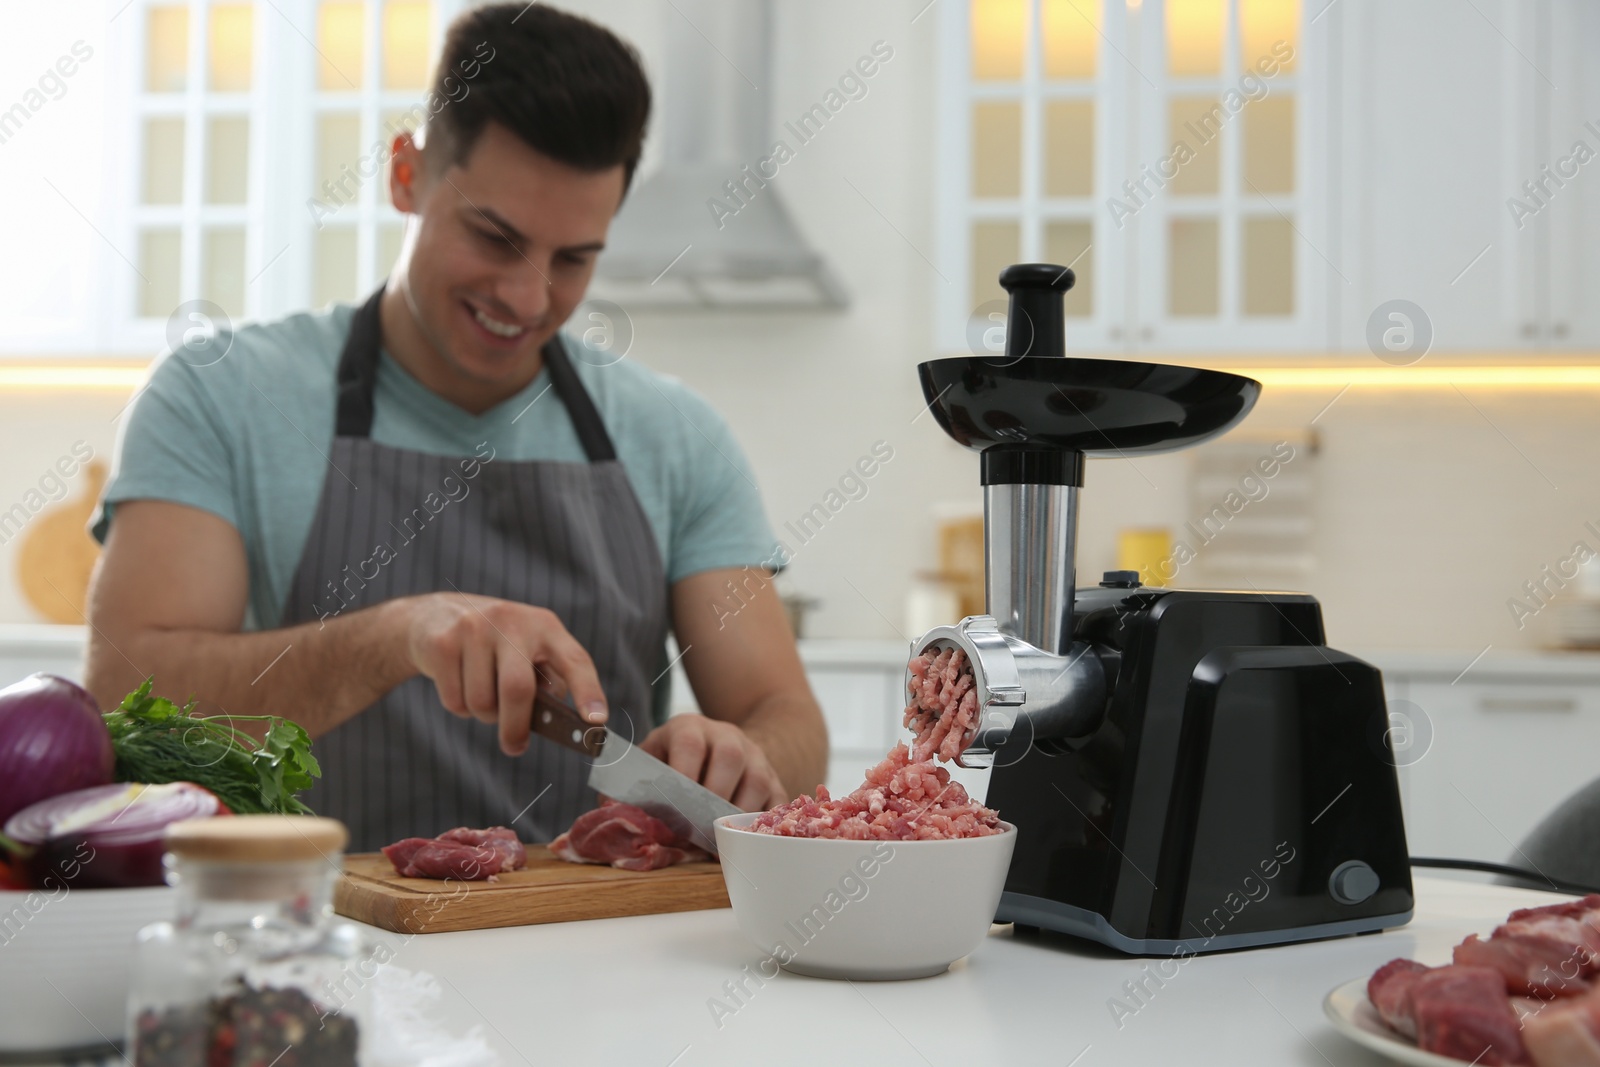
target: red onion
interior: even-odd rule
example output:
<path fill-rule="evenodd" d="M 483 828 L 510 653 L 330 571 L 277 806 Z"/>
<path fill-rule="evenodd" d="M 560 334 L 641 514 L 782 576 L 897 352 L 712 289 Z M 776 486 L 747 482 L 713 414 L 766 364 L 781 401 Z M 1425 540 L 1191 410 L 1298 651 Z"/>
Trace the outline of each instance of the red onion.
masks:
<path fill-rule="evenodd" d="M 162 863 L 164 833 L 171 823 L 213 816 L 226 811 L 214 794 L 193 783 L 177 782 L 158 785 L 118 783 L 78 790 L 44 799 L 15 814 L 4 825 L 4 835 L 35 850 L 28 867 L 35 884 L 48 889 L 44 879 L 52 874 L 75 888 L 148 886 L 165 884 Z"/>
<path fill-rule="evenodd" d="M 92 694 L 68 680 L 38 672 L 0 691 L 0 823 L 37 801 L 66 792 L 113 781 L 114 755 L 110 734 Z"/>

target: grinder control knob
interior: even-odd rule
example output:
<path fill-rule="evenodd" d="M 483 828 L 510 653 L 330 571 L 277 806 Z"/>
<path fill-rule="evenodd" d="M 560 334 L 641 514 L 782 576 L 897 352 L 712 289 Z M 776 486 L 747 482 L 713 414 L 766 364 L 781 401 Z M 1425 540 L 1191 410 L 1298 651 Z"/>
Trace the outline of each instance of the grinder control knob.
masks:
<path fill-rule="evenodd" d="M 1140 572 L 1136 570 L 1113 570 L 1104 572 L 1100 586 L 1107 588 L 1136 588 L 1140 586 Z"/>
<path fill-rule="evenodd" d="M 1365 862 L 1354 860 L 1340 864 L 1330 875 L 1328 884 L 1330 895 L 1339 903 L 1349 905 L 1359 904 L 1372 896 L 1380 887 L 1380 880 L 1376 872 Z"/>

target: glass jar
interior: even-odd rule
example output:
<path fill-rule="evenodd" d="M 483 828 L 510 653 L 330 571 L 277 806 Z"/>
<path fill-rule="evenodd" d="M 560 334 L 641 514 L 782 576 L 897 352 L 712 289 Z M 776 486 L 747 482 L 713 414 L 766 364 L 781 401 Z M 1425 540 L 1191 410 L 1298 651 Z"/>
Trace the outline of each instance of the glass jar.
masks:
<path fill-rule="evenodd" d="M 340 1067 L 361 1062 L 360 1049 L 370 1011 L 370 973 L 361 965 L 367 945 L 357 926 L 333 918 L 332 895 L 348 834 L 337 820 L 307 816 L 258 815 L 215 818 L 174 824 L 166 838 L 169 879 L 178 889 L 176 920 L 148 925 L 139 934 L 128 1008 L 128 1037 L 133 1067 Z"/>

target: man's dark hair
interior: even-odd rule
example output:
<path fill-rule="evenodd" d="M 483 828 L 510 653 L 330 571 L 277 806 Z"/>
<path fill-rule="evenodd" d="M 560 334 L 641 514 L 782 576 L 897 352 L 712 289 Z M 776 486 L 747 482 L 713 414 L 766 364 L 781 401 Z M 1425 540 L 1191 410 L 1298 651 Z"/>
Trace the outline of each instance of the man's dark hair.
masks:
<path fill-rule="evenodd" d="M 469 9 L 452 21 L 433 77 L 433 99 L 443 103 L 427 122 L 427 152 L 443 163 L 463 163 L 490 121 L 498 123 L 540 154 L 583 171 L 602 171 L 621 164 L 627 189 L 639 160 L 652 96 L 636 51 L 599 24 L 539 3 L 502 3 Z"/>

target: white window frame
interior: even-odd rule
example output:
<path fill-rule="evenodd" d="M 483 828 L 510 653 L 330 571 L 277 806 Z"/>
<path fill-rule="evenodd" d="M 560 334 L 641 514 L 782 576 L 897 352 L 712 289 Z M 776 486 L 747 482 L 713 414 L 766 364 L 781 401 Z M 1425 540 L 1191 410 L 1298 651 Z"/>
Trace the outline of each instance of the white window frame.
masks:
<path fill-rule="evenodd" d="M 1340 282 L 1326 256 L 1332 247 L 1326 153 L 1314 131 L 1328 129 L 1322 31 L 1302 6 L 1295 72 L 1278 74 L 1268 85 L 1295 94 L 1295 191 L 1286 195 L 1240 195 L 1244 111 L 1223 129 L 1220 196 L 1174 200 L 1164 190 L 1116 229 L 1108 202 L 1142 166 L 1167 156 L 1167 106 L 1169 98 L 1238 84 L 1238 0 L 1228 0 L 1223 74 L 1209 79 L 1171 79 L 1166 75 L 1165 0 L 1146 0 L 1133 12 L 1123 0 L 1103 0 L 1095 76 L 1091 84 L 1042 81 L 1041 0 L 1029 0 L 1027 45 L 1021 83 L 976 83 L 971 76 L 969 0 L 939 4 L 936 172 L 936 257 L 943 280 L 935 285 L 934 347 L 945 355 L 973 352 L 969 342 L 971 223 L 997 217 L 1020 222 L 1020 261 L 1037 261 L 1043 252 L 1043 223 L 1059 218 L 1091 220 L 1096 307 L 1088 317 L 1067 317 L 1068 355 L 1170 350 L 1216 352 L 1316 349 L 1328 346 L 1330 287 Z M 1295 227 L 1295 312 L 1287 317 L 1245 317 L 1239 313 L 1241 217 L 1279 217 L 1281 212 Z M 1219 315 L 1197 319 L 1166 314 L 1168 220 L 1205 209 L 1209 202 L 1219 222 Z M 1066 200 L 1042 197 L 1043 101 L 1084 96 L 1091 91 L 1095 99 L 1095 196 Z M 971 196 L 971 108 L 978 100 L 1019 98 L 1023 100 L 1021 197 L 1014 201 L 981 201 Z"/>
<path fill-rule="evenodd" d="M 943 353 L 973 353 L 968 337 L 971 290 L 971 226 L 974 221 L 999 220 L 1019 222 L 1019 262 L 1038 261 L 1044 254 L 1044 226 L 1051 221 L 1088 221 L 1092 227 L 1091 247 L 1087 252 L 1095 279 L 1095 305 L 1090 314 L 1068 318 L 1069 344 L 1104 349 L 1119 343 L 1123 288 L 1110 282 L 1124 269 L 1119 247 L 1102 239 L 1108 223 L 1098 197 L 1051 198 L 1043 195 L 1044 103 L 1062 99 L 1089 99 L 1094 102 L 1095 188 L 1106 189 L 1119 154 L 1116 133 L 1118 95 L 1108 87 L 1115 74 L 1106 57 L 1116 58 L 1103 40 L 1097 53 L 1094 79 L 1081 82 L 1048 81 L 1043 78 L 1042 0 L 1029 0 L 1023 70 L 1020 82 L 975 82 L 971 77 L 970 4 L 965 0 L 938 5 L 939 70 L 937 108 L 935 248 L 942 278 L 935 292 L 935 346 Z M 973 198 L 970 115 L 974 103 L 997 100 L 1021 100 L 1022 146 L 1020 196 L 1006 201 Z M 1102 17 L 1101 33 L 1115 45 L 1122 34 L 1124 7 L 1113 0 Z"/>
<path fill-rule="evenodd" d="M 365 155 L 379 139 L 383 112 L 408 108 L 426 97 L 426 90 L 386 91 L 379 87 L 383 0 L 366 0 L 364 7 L 363 75 L 359 89 L 348 93 L 323 92 L 315 85 L 319 58 L 315 46 L 319 0 L 252 0 L 252 83 L 248 93 L 214 93 L 207 87 L 210 9 L 229 0 L 184 0 L 189 12 L 187 89 L 181 93 L 150 93 L 145 90 L 146 33 L 149 8 L 175 5 L 169 0 L 134 0 L 116 21 L 116 57 L 111 106 L 120 111 L 110 126 L 119 132 L 108 153 L 107 202 L 115 207 L 110 239 L 138 264 L 140 228 L 169 221 L 182 231 L 180 302 L 200 297 L 202 233 L 208 222 L 245 226 L 245 304 L 239 320 L 269 319 L 311 307 L 315 224 L 309 202 L 319 193 L 313 186 L 318 116 L 331 111 L 360 111 L 359 152 Z M 250 124 L 247 201 L 242 205 L 204 205 L 205 119 L 217 114 L 247 114 Z M 183 201 L 181 205 L 142 205 L 143 119 L 149 114 L 181 114 L 186 118 Z M 106 351 L 148 354 L 166 347 L 167 318 L 139 315 L 140 276 L 119 264 L 107 274 L 109 293 L 100 330 Z M 357 300 L 381 281 L 375 260 L 378 226 L 399 223 L 403 216 L 388 203 L 386 166 L 361 183 L 358 199 L 324 221 L 327 226 L 353 226 L 357 231 Z M 432 0 L 432 43 L 437 52 L 445 30 L 466 0 Z"/>

